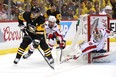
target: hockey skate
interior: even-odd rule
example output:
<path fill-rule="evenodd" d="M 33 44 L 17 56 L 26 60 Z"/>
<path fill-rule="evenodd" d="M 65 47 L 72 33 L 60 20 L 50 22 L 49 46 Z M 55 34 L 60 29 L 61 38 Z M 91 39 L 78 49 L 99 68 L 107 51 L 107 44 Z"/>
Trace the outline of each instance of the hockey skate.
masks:
<path fill-rule="evenodd" d="M 44 58 L 48 61 L 47 62 L 52 69 L 54 69 L 54 59 L 53 58 L 49 59 L 46 57 Z"/>
<path fill-rule="evenodd" d="M 15 64 L 17 64 L 18 63 L 20 59 L 19 58 L 15 58 L 14 63 Z"/>
<path fill-rule="evenodd" d="M 32 55 L 29 53 L 23 55 L 23 59 L 26 59 Z"/>
<path fill-rule="evenodd" d="M 27 59 L 29 57 L 33 54 L 33 53 L 34 52 L 29 50 L 26 54 L 23 55 L 23 59 Z"/>

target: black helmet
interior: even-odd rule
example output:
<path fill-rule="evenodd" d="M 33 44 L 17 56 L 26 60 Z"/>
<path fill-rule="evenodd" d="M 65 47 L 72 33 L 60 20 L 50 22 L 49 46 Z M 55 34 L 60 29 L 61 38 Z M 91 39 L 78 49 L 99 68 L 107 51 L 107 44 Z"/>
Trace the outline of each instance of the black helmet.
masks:
<path fill-rule="evenodd" d="M 31 12 L 35 12 L 36 13 L 40 12 L 40 8 L 38 7 L 32 7 L 31 10 Z"/>
<path fill-rule="evenodd" d="M 51 8 L 52 6 L 56 6 L 56 4 L 52 3 L 50 4 Z"/>

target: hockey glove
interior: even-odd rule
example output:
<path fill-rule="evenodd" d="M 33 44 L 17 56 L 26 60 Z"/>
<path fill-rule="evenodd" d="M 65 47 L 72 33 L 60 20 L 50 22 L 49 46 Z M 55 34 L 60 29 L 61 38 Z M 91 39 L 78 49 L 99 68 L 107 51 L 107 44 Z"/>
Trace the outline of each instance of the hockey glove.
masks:
<path fill-rule="evenodd" d="M 33 41 L 33 46 L 34 48 L 38 48 L 39 44 L 40 44 L 40 40 L 36 39 Z"/>
<path fill-rule="evenodd" d="M 26 26 L 24 25 L 17 25 L 19 26 L 21 31 L 22 31 L 24 34 L 26 30 Z"/>
<path fill-rule="evenodd" d="M 48 34 L 47 37 L 48 35 L 48 39 L 50 39 L 54 40 L 55 37 L 56 39 L 56 36 L 52 34 Z"/>
<path fill-rule="evenodd" d="M 66 41 L 64 39 L 61 43 L 60 41 L 59 47 L 62 49 L 64 49 L 66 46 Z"/>
<path fill-rule="evenodd" d="M 48 34 L 48 39 L 52 39 L 53 38 L 53 34 Z"/>
<path fill-rule="evenodd" d="M 36 27 L 34 25 L 28 24 L 29 28 L 29 30 L 30 32 L 35 33 L 36 31 Z"/>

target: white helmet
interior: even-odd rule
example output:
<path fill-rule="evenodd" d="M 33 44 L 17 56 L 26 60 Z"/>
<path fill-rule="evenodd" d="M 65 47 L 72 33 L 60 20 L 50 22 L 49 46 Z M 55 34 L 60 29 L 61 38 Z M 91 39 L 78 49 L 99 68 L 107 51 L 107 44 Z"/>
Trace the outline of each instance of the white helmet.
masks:
<path fill-rule="evenodd" d="M 53 22 L 54 22 L 55 24 L 56 20 L 55 16 L 49 16 L 48 21 Z"/>
<path fill-rule="evenodd" d="M 96 41 L 100 41 L 103 36 L 102 31 L 102 29 L 100 29 L 96 28 L 93 32 L 94 38 Z"/>
<path fill-rule="evenodd" d="M 107 6 L 106 5 L 105 10 L 109 9 L 107 10 L 112 10 L 112 7 L 111 6 Z"/>

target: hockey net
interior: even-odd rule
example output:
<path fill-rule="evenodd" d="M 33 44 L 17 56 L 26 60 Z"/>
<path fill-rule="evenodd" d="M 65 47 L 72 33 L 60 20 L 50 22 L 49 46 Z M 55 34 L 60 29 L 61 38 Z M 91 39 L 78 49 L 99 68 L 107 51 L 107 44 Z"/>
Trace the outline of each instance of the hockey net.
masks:
<path fill-rule="evenodd" d="M 90 37 L 92 32 L 92 30 L 93 32 L 95 27 L 99 28 L 103 28 L 105 26 L 107 28 L 109 28 L 109 17 L 106 15 L 89 15 L 85 14 L 87 15 L 81 15 L 79 19 L 79 26 L 77 27 L 77 31 L 76 32 L 73 40 L 72 41 L 71 45 L 67 48 L 66 47 L 63 51 L 63 57 L 65 60 L 67 56 L 79 55 L 83 52 L 80 51 L 79 45 L 83 43 L 84 42 L 86 42 L 90 40 Z M 81 57 L 80 60 L 83 60 L 88 63 L 91 63 L 91 53 L 89 53 L 86 55 Z M 106 40 L 105 48 L 103 48 L 109 51 L 109 39 Z"/>

